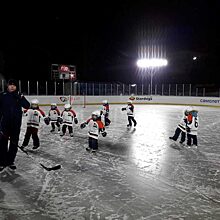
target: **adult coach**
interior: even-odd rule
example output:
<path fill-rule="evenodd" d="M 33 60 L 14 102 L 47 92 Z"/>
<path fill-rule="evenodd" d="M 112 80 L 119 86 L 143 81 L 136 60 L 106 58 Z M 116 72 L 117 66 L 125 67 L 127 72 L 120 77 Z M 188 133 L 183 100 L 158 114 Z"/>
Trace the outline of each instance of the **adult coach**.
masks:
<path fill-rule="evenodd" d="M 28 101 L 18 90 L 18 84 L 16 80 L 10 79 L 7 84 L 7 91 L 0 93 L 0 172 L 4 170 L 4 168 L 8 166 L 10 169 L 15 170 L 16 166 L 14 163 L 16 157 L 21 125 L 22 121 L 22 107 L 26 109 L 30 107 L 30 103 Z M 7 145 L 10 140 L 9 146 Z"/>

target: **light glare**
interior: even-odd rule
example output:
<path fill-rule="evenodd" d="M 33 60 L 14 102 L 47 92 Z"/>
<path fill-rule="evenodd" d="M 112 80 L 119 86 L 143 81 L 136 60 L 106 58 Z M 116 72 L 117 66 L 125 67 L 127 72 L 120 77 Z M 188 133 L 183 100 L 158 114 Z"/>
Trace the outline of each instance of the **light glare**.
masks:
<path fill-rule="evenodd" d="M 137 62 L 137 66 L 141 68 L 154 67 L 159 67 L 166 66 L 168 63 L 169 62 L 165 59 L 158 59 L 155 58 L 151 59 L 139 59 Z"/>

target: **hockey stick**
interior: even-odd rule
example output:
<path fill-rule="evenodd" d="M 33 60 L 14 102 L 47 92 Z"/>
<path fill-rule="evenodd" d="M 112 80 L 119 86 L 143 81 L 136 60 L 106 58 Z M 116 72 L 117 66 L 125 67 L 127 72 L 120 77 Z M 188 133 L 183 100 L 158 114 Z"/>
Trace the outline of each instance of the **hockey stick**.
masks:
<path fill-rule="evenodd" d="M 44 165 L 41 163 L 39 163 L 41 166 L 42 167 L 46 170 L 48 171 L 57 170 L 61 168 L 61 166 L 62 165 L 58 164 L 52 167 L 48 167 Z M 22 148 L 22 147 L 18 145 L 18 148 L 30 158 L 35 162 L 37 161 L 30 155 L 29 155 L 27 151 Z"/>
<path fill-rule="evenodd" d="M 46 170 L 48 171 L 57 170 L 61 168 L 61 165 L 59 164 L 52 167 L 47 167 L 41 163 L 39 163 L 41 166 L 42 167 Z M 13 142 L 12 143 L 16 145 L 17 145 L 18 148 L 30 158 L 35 162 L 37 161 L 30 155 L 29 155 L 27 151 L 22 148 L 22 147 L 18 145 Z M 2 133 L 4 132 L 0 132 L 0 138 L 7 138 L 9 140 L 10 138 L 6 135 Z"/>

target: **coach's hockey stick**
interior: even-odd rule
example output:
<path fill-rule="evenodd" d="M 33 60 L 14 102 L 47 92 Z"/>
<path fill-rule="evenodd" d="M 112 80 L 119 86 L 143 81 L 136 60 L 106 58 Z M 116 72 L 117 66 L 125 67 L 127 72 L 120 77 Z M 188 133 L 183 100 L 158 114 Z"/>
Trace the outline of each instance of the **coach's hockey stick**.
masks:
<path fill-rule="evenodd" d="M 61 165 L 59 164 L 52 167 L 47 167 L 41 163 L 39 163 L 41 166 L 42 167 L 46 170 L 48 171 L 57 170 L 61 168 Z M 16 144 L 18 148 L 30 158 L 36 163 L 36 160 L 30 155 L 28 153 L 25 149 L 20 146 Z M 0 138 L 5 138 L 9 140 L 10 138 L 1 131 L 0 132 Z M 11 143 L 15 144 L 14 142 Z"/>
<path fill-rule="evenodd" d="M 57 170 L 61 168 L 61 166 L 62 165 L 58 164 L 52 167 L 48 167 L 44 165 L 41 163 L 39 163 L 41 166 L 42 167 L 46 170 L 48 171 Z M 37 161 L 30 155 L 29 155 L 27 151 L 22 148 L 22 147 L 18 145 L 18 148 L 30 158 L 35 162 Z"/>

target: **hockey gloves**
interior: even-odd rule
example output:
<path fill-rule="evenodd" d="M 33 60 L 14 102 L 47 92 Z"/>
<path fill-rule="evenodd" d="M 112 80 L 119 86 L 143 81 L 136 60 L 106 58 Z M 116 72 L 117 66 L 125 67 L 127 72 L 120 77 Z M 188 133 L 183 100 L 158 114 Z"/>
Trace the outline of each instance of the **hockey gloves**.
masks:
<path fill-rule="evenodd" d="M 44 120 L 45 124 L 48 125 L 50 124 L 50 118 L 49 117 L 45 117 Z"/>
<path fill-rule="evenodd" d="M 191 130 L 187 125 L 186 130 L 188 132 L 192 131 Z"/>
<path fill-rule="evenodd" d="M 82 129 L 86 127 L 86 123 L 85 122 L 81 124 L 80 127 Z"/>
<path fill-rule="evenodd" d="M 105 131 L 101 133 L 103 137 L 106 137 L 107 133 L 107 131 L 106 133 Z"/>
<path fill-rule="evenodd" d="M 58 117 L 57 120 L 58 123 L 62 124 L 63 123 L 63 119 L 60 117 Z"/>
<path fill-rule="evenodd" d="M 125 108 L 120 109 L 123 111 L 127 109 Z"/>
<path fill-rule="evenodd" d="M 78 120 L 75 116 L 74 121 L 75 122 L 73 123 L 78 124 Z"/>

